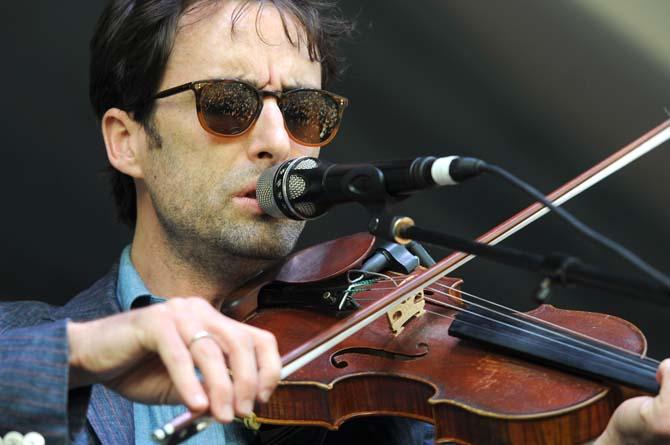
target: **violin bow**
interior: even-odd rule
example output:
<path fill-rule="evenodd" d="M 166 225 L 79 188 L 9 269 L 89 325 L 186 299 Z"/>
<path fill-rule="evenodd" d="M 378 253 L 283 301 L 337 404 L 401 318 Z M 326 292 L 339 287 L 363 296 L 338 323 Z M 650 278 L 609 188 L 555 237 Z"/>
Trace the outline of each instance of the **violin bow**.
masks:
<path fill-rule="evenodd" d="M 282 357 L 283 368 L 281 374 L 282 380 L 309 362 L 385 314 L 410 296 L 414 295 L 417 289 L 426 287 L 474 259 L 475 255 L 459 252 L 455 252 L 428 269 L 418 273 L 412 280 L 407 280 L 388 294 L 371 305 L 353 314 L 348 318 L 326 330 L 302 346 L 291 351 Z M 670 139 L 670 119 L 669 119 L 546 196 L 554 205 L 559 206 L 601 181 Z M 479 237 L 478 242 L 495 245 L 547 214 L 550 210 L 541 203 L 536 202 Z"/>
<path fill-rule="evenodd" d="M 387 295 L 322 332 L 308 342 L 282 356 L 282 367 L 280 379 L 283 380 L 319 356 L 392 310 L 406 299 L 416 294 L 417 289 L 426 287 L 474 259 L 475 255 L 459 252 L 454 252 L 430 268 L 420 271 L 410 280 L 406 280 Z M 546 196 L 554 205 L 559 206 L 578 195 L 670 139 L 670 119 L 669 119 Z M 477 242 L 496 245 L 551 211 L 541 203 L 536 202 L 477 238 Z M 207 415 L 186 412 L 168 424 L 154 432 L 154 438 L 165 443 L 176 443 L 171 441 L 173 434 L 180 434 L 184 439 L 207 427 L 211 420 Z M 254 417 L 244 419 L 245 424 L 253 427 Z M 193 429 L 192 433 L 186 436 L 186 431 Z"/>

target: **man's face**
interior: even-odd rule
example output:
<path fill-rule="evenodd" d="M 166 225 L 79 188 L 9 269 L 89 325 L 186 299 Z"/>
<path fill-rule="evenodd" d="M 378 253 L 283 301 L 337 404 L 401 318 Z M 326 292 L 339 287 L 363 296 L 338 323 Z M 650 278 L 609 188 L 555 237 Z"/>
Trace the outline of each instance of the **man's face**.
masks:
<path fill-rule="evenodd" d="M 261 213 L 255 199 L 249 197 L 261 172 L 272 165 L 297 156 L 318 156 L 318 149 L 300 145 L 290 139 L 284 127 L 283 119 L 274 98 L 266 98 L 259 118 L 250 130 L 242 136 L 222 137 L 206 133 L 197 120 L 194 93 L 190 91 L 156 101 L 154 124 L 162 142 L 160 148 L 150 147 L 144 151 L 143 168 L 145 185 L 158 219 L 175 248 L 267 259 L 283 256 L 291 250 L 303 226 L 300 222 L 273 219 Z M 182 17 L 179 30 L 159 91 L 193 81 L 207 79 L 240 79 L 266 90 L 278 91 L 301 87 L 320 88 L 320 64 L 310 61 L 302 35 L 299 49 L 289 42 L 278 12 L 273 6 L 266 6 L 257 17 L 258 5 L 252 4 L 231 30 L 231 19 L 238 2 L 228 1 Z M 290 20 L 288 26 L 294 41 L 298 41 L 298 28 Z"/>

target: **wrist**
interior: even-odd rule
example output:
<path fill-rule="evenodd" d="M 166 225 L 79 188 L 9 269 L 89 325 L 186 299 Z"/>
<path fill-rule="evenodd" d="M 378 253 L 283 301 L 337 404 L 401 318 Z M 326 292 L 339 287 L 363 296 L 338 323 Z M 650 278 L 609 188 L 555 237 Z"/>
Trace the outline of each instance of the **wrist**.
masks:
<path fill-rule="evenodd" d="M 79 323 L 68 320 L 66 327 L 68 343 L 68 354 L 69 376 L 68 385 L 70 389 L 73 389 L 91 384 L 90 377 L 84 370 L 82 357 L 84 346 L 84 341 L 86 337 L 86 330 L 85 323 Z"/>
<path fill-rule="evenodd" d="M 80 342 L 83 323 L 79 323 L 68 320 L 66 327 L 67 332 L 68 344 L 68 362 L 70 367 L 79 367 L 80 365 L 79 353 L 81 348 Z"/>

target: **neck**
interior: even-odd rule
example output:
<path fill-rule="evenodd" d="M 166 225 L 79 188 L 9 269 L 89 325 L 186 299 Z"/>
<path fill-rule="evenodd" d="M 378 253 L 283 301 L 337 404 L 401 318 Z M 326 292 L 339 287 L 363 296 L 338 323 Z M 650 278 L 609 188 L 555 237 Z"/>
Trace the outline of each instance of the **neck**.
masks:
<path fill-rule="evenodd" d="M 217 309 L 234 290 L 269 266 L 269 261 L 252 258 L 243 258 L 224 252 L 202 247 L 202 243 L 171 239 L 165 232 L 156 218 L 138 217 L 131 252 L 131 260 L 151 294 L 166 298 L 189 296 L 198 296 L 210 301 Z"/>

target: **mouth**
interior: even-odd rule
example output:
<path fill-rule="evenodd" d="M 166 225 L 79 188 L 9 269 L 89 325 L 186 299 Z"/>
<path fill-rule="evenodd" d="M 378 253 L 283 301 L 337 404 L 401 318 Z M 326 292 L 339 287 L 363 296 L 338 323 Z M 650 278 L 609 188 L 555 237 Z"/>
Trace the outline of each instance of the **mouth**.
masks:
<path fill-rule="evenodd" d="M 257 200 L 256 191 L 256 181 L 244 188 L 234 195 L 233 200 L 237 205 L 241 206 L 247 210 L 254 214 L 260 214 L 264 213 L 260 207 Z"/>
<path fill-rule="evenodd" d="M 256 182 L 252 182 L 254 183 L 248 185 L 235 194 L 234 197 L 241 198 L 256 199 Z"/>

